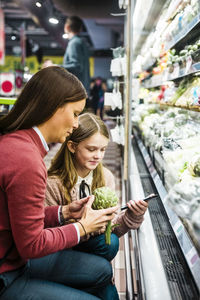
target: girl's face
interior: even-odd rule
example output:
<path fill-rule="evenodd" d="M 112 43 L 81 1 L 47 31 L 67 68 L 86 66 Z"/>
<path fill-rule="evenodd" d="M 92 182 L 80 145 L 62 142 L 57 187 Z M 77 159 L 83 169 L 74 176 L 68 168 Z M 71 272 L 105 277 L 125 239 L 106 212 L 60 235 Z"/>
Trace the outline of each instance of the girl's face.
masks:
<path fill-rule="evenodd" d="M 74 129 L 78 127 L 78 118 L 79 114 L 83 111 L 85 104 L 85 99 L 79 101 L 66 103 L 63 107 L 59 108 L 50 119 L 43 124 L 41 124 L 41 129 L 39 125 L 38 128 L 42 130 L 40 131 L 42 132 L 47 143 L 63 143 L 68 136 L 72 133 L 73 129 Z"/>
<path fill-rule="evenodd" d="M 95 169 L 97 166 L 102 160 L 104 156 L 107 145 L 108 145 L 109 139 L 97 132 L 95 134 L 81 142 L 77 145 L 75 147 L 74 158 L 75 156 L 75 166 L 78 173 L 82 177 L 87 175 L 90 171 Z"/>

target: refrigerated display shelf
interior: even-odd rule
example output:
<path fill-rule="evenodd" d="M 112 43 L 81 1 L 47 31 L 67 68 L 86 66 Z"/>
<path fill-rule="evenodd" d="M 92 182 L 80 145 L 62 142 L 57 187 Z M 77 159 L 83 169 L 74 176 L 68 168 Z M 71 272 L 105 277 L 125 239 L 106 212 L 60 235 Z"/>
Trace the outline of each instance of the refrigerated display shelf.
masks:
<path fill-rule="evenodd" d="M 181 68 L 180 67 L 176 75 L 176 76 L 170 73 L 166 76 L 167 75 L 155 75 L 150 78 L 151 79 L 145 80 L 144 85 L 145 88 L 151 88 L 158 87 L 162 85 L 166 84 L 166 81 L 171 81 L 183 78 L 184 77 L 194 74 L 200 71 L 200 62 L 195 62 L 197 63 L 192 64 L 188 71 L 185 67 L 184 69 Z"/>
<path fill-rule="evenodd" d="M 200 261 L 197 253 L 196 253 L 191 241 L 176 215 L 168 210 L 166 210 L 166 205 L 164 205 L 163 200 L 167 193 L 155 169 L 152 164 L 151 160 L 141 140 L 137 137 L 137 143 L 134 144 L 134 151 L 136 156 L 139 172 L 142 174 L 149 172 L 151 176 L 141 176 L 141 180 L 145 194 L 146 195 L 153 192 L 159 194 L 160 198 L 157 200 L 153 200 L 149 202 L 149 210 L 152 223 L 156 236 L 168 282 L 171 291 L 172 299 L 176 300 L 179 299 L 183 300 L 194 299 L 199 299 L 200 275 Z M 196 257 L 196 262 L 191 267 L 191 253 L 192 253 L 193 261 Z"/>
<path fill-rule="evenodd" d="M 172 48 L 173 47 L 185 37 L 192 31 L 195 26 L 197 26 L 200 21 L 200 12 L 190 23 L 183 27 L 183 28 L 170 42 L 166 43 L 165 47 L 165 51 L 166 51 Z"/>
<path fill-rule="evenodd" d="M 179 108 L 192 111 L 200 112 L 200 105 L 199 107 L 195 106 L 194 107 L 190 106 L 191 107 L 178 106 L 167 103 L 159 102 L 161 103 L 153 103 L 156 104 L 160 105 L 162 107 L 168 107 Z"/>

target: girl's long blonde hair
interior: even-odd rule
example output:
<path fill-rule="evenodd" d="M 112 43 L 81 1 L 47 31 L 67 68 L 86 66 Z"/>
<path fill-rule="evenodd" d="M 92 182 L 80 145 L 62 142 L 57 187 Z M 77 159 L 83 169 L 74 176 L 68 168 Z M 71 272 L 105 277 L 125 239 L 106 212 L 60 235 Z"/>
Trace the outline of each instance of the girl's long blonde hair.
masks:
<path fill-rule="evenodd" d="M 68 148 L 67 143 L 69 140 L 76 144 L 77 144 L 93 135 L 98 132 L 104 136 L 109 139 L 109 133 L 107 128 L 104 122 L 97 116 L 93 114 L 89 113 L 83 113 L 79 118 L 79 127 L 73 131 L 72 135 L 63 143 L 60 149 L 52 160 L 51 165 L 48 171 L 48 176 L 58 176 L 60 179 L 64 188 L 67 203 L 71 202 L 70 192 L 77 182 L 78 176 L 76 169 L 74 165 L 74 156 Z M 93 178 L 92 182 L 91 191 L 92 192 L 99 187 L 105 186 L 105 181 L 103 171 L 103 166 L 100 162 L 93 172 Z"/>

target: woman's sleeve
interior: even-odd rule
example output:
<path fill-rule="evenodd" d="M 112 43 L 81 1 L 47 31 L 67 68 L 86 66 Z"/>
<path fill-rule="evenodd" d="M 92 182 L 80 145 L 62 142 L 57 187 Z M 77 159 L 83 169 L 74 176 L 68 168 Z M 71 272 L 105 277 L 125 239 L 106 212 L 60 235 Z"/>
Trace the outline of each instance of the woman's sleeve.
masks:
<path fill-rule="evenodd" d="M 45 228 L 44 224 L 45 220 L 45 212 L 44 203 L 46 183 L 46 175 L 44 167 L 36 160 L 28 153 L 25 151 L 20 155 L 19 155 L 14 168 L 10 163 L 10 179 L 7 175 L 6 182 L 6 190 L 9 214 L 10 222 L 10 226 L 12 230 L 12 235 L 19 253 L 21 257 L 27 259 L 41 257 L 68 248 L 75 246 L 78 242 L 78 235 L 75 226 L 71 224 L 53 228 Z M 52 206 L 50 209 L 56 208 Z"/>

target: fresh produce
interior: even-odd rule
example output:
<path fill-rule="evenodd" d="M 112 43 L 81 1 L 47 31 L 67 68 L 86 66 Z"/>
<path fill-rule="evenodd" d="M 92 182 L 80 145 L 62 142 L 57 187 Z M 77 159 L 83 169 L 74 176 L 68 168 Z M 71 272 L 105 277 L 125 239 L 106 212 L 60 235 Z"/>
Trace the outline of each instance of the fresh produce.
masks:
<path fill-rule="evenodd" d="M 182 80 L 179 86 L 176 91 L 176 92 L 172 98 L 170 102 L 173 104 L 175 104 L 178 99 L 182 96 L 187 89 L 190 83 L 190 79 L 189 81 L 186 77 L 186 79 Z"/>
<path fill-rule="evenodd" d="M 189 164 L 188 168 L 192 176 L 196 177 L 200 177 L 200 155 L 196 155 L 198 156 L 195 156 Z"/>
<path fill-rule="evenodd" d="M 108 207 L 113 207 L 117 205 L 119 200 L 114 191 L 107 187 L 102 187 L 95 189 L 93 193 L 95 197 L 92 207 L 92 208 L 96 210 L 110 208 Z M 106 227 L 105 236 L 106 244 L 110 244 L 111 242 L 111 232 L 113 227 L 117 226 L 117 224 L 113 225 L 111 225 L 111 221 L 109 221 Z"/>

